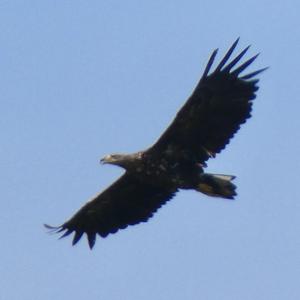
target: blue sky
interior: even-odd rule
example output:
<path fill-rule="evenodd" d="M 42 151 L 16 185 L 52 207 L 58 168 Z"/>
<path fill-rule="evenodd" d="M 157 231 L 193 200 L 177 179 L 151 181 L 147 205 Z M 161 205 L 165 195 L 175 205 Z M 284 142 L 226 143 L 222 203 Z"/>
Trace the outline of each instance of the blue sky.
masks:
<path fill-rule="evenodd" d="M 13 300 L 52 299 L 154 299 L 259 300 L 300 299 L 299 183 L 299 114 L 300 26 L 298 1 L 147 1 L 0 1 L 0 126 L 2 140 L 0 150 L 1 211 L 0 226 L 1 243 L 0 254 L 0 298 Z M 147 223 L 130 228 L 104 239 L 99 239 L 93 251 L 89 250 L 85 239 L 73 248 L 70 239 L 57 240 L 57 236 L 47 234 L 42 223 L 58 225 L 69 217 L 85 202 L 120 176 L 121 170 L 111 166 L 99 166 L 99 157 L 112 152 L 131 152 L 146 148 L 156 140 L 192 91 L 203 71 L 208 58 L 213 49 L 220 47 L 219 58 L 238 36 L 242 37 L 238 49 L 253 44 L 248 55 L 262 53 L 250 70 L 270 66 L 269 70 L 260 76 L 261 80 L 252 118 L 221 155 L 209 162 L 208 172 L 235 174 L 239 194 L 236 201 L 213 199 L 192 191 L 182 191 Z"/>

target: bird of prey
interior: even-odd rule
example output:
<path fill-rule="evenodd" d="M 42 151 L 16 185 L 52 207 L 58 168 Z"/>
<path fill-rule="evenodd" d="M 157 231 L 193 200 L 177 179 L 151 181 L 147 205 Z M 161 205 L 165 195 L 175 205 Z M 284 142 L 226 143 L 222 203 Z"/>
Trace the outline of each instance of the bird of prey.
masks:
<path fill-rule="evenodd" d="M 85 232 L 91 250 L 95 243 L 97 235 L 104 237 L 128 226 L 147 221 L 163 205 L 173 197 L 180 189 L 192 189 L 214 197 L 233 199 L 236 194 L 236 186 L 231 182 L 236 176 L 205 173 L 206 161 L 222 151 L 240 127 L 251 115 L 252 103 L 256 96 L 255 93 L 258 89 L 256 76 L 267 68 L 261 69 L 244 75 L 240 74 L 255 60 L 258 55 L 254 56 L 237 66 L 242 57 L 246 54 L 249 46 L 230 61 L 232 55 L 240 39 L 237 39 L 214 70 L 211 71 L 218 49 L 214 50 L 211 55 L 201 78 L 192 94 L 177 114 L 173 121 L 157 141 L 145 151 L 141 151 L 131 154 L 112 154 L 106 156 L 100 161 L 104 164 L 112 164 L 124 168 L 125 172 L 121 177 L 105 190 L 83 206 L 74 216 L 60 226 L 56 227 L 44 225 L 56 232 L 62 232 L 64 237 L 74 232 L 73 245 L 77 243 Z"/>

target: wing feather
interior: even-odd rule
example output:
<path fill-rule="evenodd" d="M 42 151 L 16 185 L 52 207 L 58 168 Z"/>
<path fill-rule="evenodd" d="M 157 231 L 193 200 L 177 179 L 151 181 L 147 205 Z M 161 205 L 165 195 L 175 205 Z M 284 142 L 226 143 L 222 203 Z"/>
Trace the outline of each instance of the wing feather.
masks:
<path fill-rule="evenodd" d="M 187 156 L 191 157 L 198 162 L 204 165 L 206 160 L 223 150 L 240 127 L 251 116 L 252 102 L 256 95 L 258 79 L 252 79 L 257 75 L 266 70 L 266 68 L 258 70 L 240 77 L 240 73 L 253 63 L 259 54 L 252 57 L 236 68 L 232 70 L 246 53 L 250 46 L 247 47 L 236 56 L 231 62 L 227 63 L 232 55 L 238 43 L 239 39 L 237 39 L 227 52 L 224 57 L 213 72 L 209 74 L 211 68 L 217 53 L 217 49 L 213 52 L 205 69 L 204 73 L 194 91 L 168 128 L 158 140 L 148 151 L 152 154 L 166 152 L 170 153 L 169 149 L 176 149 L 176 156 L 180 152 Z"/>
<path fill-rule="evenodd" d="M 250 45 L 247 47 L 234 59 L 222 70 L 225 72 L 229 72 L 240 60 L 246 53 L 250 47 Z"/>
<path fill-rule="evenodd" d="M 224 57 L 216 68 L 215 71 L 215 72 L 219 72 L 227 62 L 229 58 L 230 58 L 237 45 L 239 41 L 239 37 L 233 44 L 227 52 Z M 247 47 L 244 51 L 246 52 L 247 51 Z M 242 54 L 243 56 L 242 52 L 240 55 Z"/>
<path fill-rule="evenodd" d="M 204 76 L 206 77 L 208 74 L 214 61 L 218 51 L 218 49 L 215 49 L 210 57 L 205 69 L 203 75 Z"/>
<path fill-rule="evenodd" d="M 253 63 L 255 59 L 259 56 L 259 53 L 257 54 L 245 62 L 239 67 L 232 72 L 231 75 L 236 76 L 237 76 L 243 71 L 251 64 Z"/>
<path fill-rule="evenodd" d="M 59 227 L 45 226 L 53 231 L 60 232 L 64 232 L 61 238 L 69 235 L 73 232 L 75 232 L 72 243 L 74 245 L 79 241 L 84 233 L 87 235 L 89 247 L 92 249 L 96 241 L 96 235 L 98 234 L 103 237 L 116 232 L 120 229 L 124 229 L 129 225 L 134 225 L 141 222 L 146 222 L 158 209 L 175 195 L 176 191 L 157 187 L 141 181 L 126 173 L 121 177 L 117 181 L 104 191 L 86 204 L 69 220 Z"/>

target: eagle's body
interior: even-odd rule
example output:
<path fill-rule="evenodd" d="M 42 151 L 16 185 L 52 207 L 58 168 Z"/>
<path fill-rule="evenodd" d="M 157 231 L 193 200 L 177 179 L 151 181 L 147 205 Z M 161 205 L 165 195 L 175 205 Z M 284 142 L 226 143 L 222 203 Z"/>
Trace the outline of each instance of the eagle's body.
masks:
<path fill-rule="evenodd" d="M 214 71 L 209 75 L 210 70 L 218 50 L 214 51 L 195 90 L 168 128 L 153 146 L 146 150 L 131 154 L 115 154 L 104 157 L 100 162 L 117 165 L 127 170 L 117 181 L 85 205 L 68 221 L 59 227 L 50 227 L 60 232 L 65 230 L 64 237 L 75 231 L 72 244 L 76 244 L 83 234 L 87 234 L 90 249 L 94 246 L 97 234 L 104 237 L 128 226 L 147 221 L 155 211 L 172 198 L 179 189 L 193 189 L 211 196 L 233 199 L 236 194 L 236 188 L 232 181 L 234 176 L 203 173 L 207 160 L 223 150 L 243 123 L 249 118 L 258 80 L 252 78 L 264 70 L 259 70 L 240 77 L 240 73 L 254 61 L 257 55 L 251 58 L 236 69 L 232 70 L 246 52 L 248 47 L 229 63 L 227 63 L 238 42 L 238 39 L 229 50 Z"/>
<path fill-rule="evenodd" d="M 118 161 L 113 160 L 114 155 L 110 155 L 102 159 L 102 163 L 106 163 L 115 164 L 120 166 L 127 170 L 127 173 L 143 182 L 147 182 L 155 186 L 159 186 L 165 188 L 177 190 L 178 188 L 183 189 L 187 189 L 194 188 L 199 181 L 199 177 L 203 173 L 203 169 L 200 164 L 195 161 L 183 158 L 174 160 L 171 152 L 160 153 L 159 158 L 157 155 L 150 153 L 153 151 L 147 150 L 129 155 L 129 159 L 127 155 L 117 155 L 127 160 L 125 165 Z"/>

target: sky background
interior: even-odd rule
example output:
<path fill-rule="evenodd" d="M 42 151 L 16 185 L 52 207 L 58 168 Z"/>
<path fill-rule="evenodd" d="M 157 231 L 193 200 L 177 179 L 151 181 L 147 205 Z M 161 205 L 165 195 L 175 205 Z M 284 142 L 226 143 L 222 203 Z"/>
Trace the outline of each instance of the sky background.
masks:
<path fill-rule="evenodd" d="M 299 178 L 300 120 L 299 115 L 300 25 L 298 0 L 274 1 L 253 0 L 235 1 L 133 1 L 4 1 L 0 2 L 0 180 L 1 184 L 0 219 L 0 299 L 18 300 L 53 299 L 146 299 L 265 300 L 300 299 L 300 207 Z M 260 88 L 254 107 L 253 116 L 221 155 L 209 162 L 208 172 L 235 174 L 239 193 L 236 201 L 214 199 L 192 191 L 182 191 L 147 223 L 131 227 L 105 239 L 98 238 L 94 250 L 90 252 L 85 238 L 72 248 L 70 238 L 59 240 L 57 235 L 49 235 L 42 224 L 59 225 L 68 218 L 92 196 L 110 184 L 122 174 L 122 170 L 112 166 L 99 166 L 100 157 L 112 152 L 132 152 L 146 148 L 158 138 L 188 97 L 201 75 L 213 49 L 220 48 L 218 61 L 238 36 L 242 37 L 237 50 L 252 44 L 247 57 L 262 52 L 249 71 L 270 65 L 269 70 L 260 75 Z"/>

